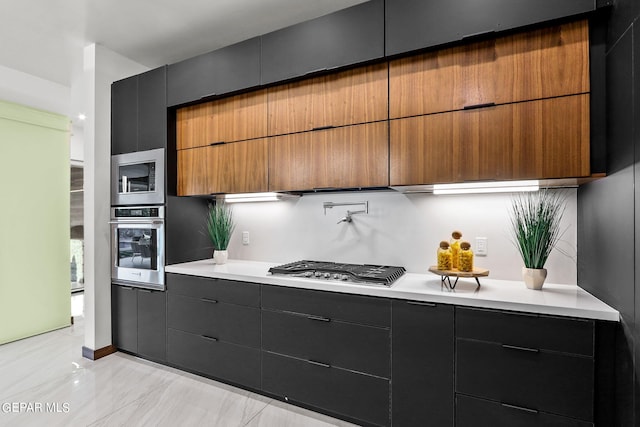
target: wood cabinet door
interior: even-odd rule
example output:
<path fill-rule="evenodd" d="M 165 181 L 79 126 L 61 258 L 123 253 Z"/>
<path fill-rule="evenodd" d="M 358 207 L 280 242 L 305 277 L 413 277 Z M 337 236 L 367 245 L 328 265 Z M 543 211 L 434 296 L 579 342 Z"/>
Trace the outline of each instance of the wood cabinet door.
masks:
<path fill-rule="evenodd" d="M 387 119 L 388 90 L 387 63 L 344 71 L 271 88 L 268 91 L 268 131 L 270 136 L 279 135 L 311 130 L 321 127 L 333 126 L 333 127 L 379 121 Z"/>
<path fill-rule="evenodd" d="M 270 138 L 269 155 L 269 191 L 291 191 L 317 189 L 340 188 L 379 187 L 389 185 L 388 170 L 388 122 L 373 123 L 276 137 Z"/>
<path fill-rule="evenodd" d="M 581 177 L 590 175 L 590 157 L 589 94 L 579 95 L 497 106 L 489 108 L 451 113 L 460 116 L 452 121 L 460 123 L 460 133 L 453 150 L 455 171 L 454 181 L 564 178 L 562 177 Z"/>
<path fill-rule="evenodd" d="M 395 118 L 457 110 L 489 103 L 501 104 L 589 92 L 589 33 L 587 21 L 580 21 L 429 52 L 421 55 L 395 60 L 390 63 L 389 79 L 390 93 L 390 117 Z"/>
<path fill-rule="evenodd" d="M 177 140 L 177 146 L 178 150 L 209 145 L 213 143 L 226 143 L 264 137 L 267 133 L 266 121 L 267 117 L 266 89 L 254 92 L 248 93 L 221 99 L 202 104 L 182 108 L 177 110 L 176 124 Z"/>
<path fill-rule="evenodd" d="M 589 94 L 577 95 L 438 114 L 391 120 L 390 137 L 390 185 L 411 185 L 486 180 L 545 179 L 590 176 L 590 164 Z"/>
<path fill-rule="evenodd" d="M 178 196 L 229 193 L 260 192 L 267 191 L 267 139 L 257 139 L 248 141 L 223 144 L 178 151 Z"/>

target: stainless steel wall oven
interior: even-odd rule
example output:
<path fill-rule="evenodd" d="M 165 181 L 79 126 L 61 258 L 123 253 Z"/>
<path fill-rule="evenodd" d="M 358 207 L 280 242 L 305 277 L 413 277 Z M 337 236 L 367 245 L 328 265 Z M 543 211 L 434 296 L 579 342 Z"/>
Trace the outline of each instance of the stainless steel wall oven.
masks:
<path fill-rule="evenodd" d="M 111 207 L 111 213 L 112 279 L 112 283 L 127 285 L 151 289 L 165 290 L 164 275 L 165 253 L 165 235 L 164 206 L 138 206 L 136 207 Z"/>

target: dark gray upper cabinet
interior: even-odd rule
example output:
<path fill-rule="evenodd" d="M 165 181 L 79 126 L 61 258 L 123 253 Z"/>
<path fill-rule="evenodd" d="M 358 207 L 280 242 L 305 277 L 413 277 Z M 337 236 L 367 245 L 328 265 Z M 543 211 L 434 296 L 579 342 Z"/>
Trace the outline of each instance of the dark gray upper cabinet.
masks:
<path fill-rule="evenodd" d="M 168 66 L 168 105 L 173 106 L 195 101 L 212 96 L 219 95 L 260 85 L 260 72 L 261 40 L 259 36 L 242 42 L 179 62 Z"/>
<path fill-rule="evenodd" d="M 428 1 L 420 0 L 386 0 L 386 47 L 385 54 L 389 56 L 455 41 L 489 32 L 500 31 L 593 11 L 596 7 L 596 0 L 588 0 L 455 0 Z M 598 1 L 598 5 L 604 2 Z"/>
<path fill-rule="evenodd" d="M 262 36 L 262 84 L 268 84 L 325 70 L 363 62 L 384 57 L 384 0 L 373 0 L 328 15 L 282 29 Z"/>
<path fill-rule="evenodd" d="M 114 82 L 111 88 L 111 155 L 134 152 L 166 147 L 167 135 L 166 86 L 166 66 L 159 68 L 128 78 Z"/>

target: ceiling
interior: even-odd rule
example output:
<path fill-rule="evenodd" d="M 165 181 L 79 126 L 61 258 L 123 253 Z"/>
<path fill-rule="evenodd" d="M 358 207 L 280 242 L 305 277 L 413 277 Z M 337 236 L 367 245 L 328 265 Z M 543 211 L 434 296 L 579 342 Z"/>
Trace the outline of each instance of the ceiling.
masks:
<path fill-rule="evenodd" d="M 259 35 L 363 2 L 363 0 L 190 0 L 182 2 L 171 0 L 21 0 L 17 1 L 3 1 L 0 10 L 0 65 L 14 69 L 67 86 L 71 85 L 75 65 L 81 63 L 83 47 L 96 43 L 151 68 L 175 62 Z"/>

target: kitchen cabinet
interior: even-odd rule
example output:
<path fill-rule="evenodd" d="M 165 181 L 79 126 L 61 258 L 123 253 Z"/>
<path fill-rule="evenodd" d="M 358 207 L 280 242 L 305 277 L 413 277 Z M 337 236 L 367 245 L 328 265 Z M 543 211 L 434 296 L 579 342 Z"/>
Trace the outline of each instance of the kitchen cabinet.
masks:
<path fill-rule="evenodd" d="M 585 93 L 590 91 L 589 74 L 589 29 L 587 20 L 583 20 L 462 45 L 391 61 L 389 74 L 390 118 L 396 118 L 458 110 L 484 104 L 501 104 Z"/>
<path fill-rule="evenodd" d="M 390 124 L 390 185 L 409 185 L 431 183 L 486 180 L 536 179 L 590 176 L 589 107 L 589 94 L 578 95 L 502 105 L 394 120 Z"/>
<path fill-rule="evenodd" d="M 167 100 L 168 106 L 175 106 L 215 96 L 219 96 L 236 91 L 258 86 L 260 82 L 261 38 L 257 37 L 173 64 L 168 66 L 167 85 Z"/>
<path fill-rule="evenodd" d="M 287 134 L 325 127 L 332 127 L 386 120 L 388 115 L 388 65 L 384 63 L 321 76 L 270 88 L 268 92 L 268 129 L 269 135 Z"/>
<path fill-rule="evenodd" d="M 275 137 L 269 139 L 269 191 L 293 191 L 334 188 L 350 188 L 383 187 L 389 185 L 388 170 L 389 153 L 388 142 L 388 122 L 377 122 L 368 124 L 343 127 Z"/>
<path fill-rule="evenodd" d="M 392 418 L 394 426 L 413 426 L 422 424 L 427 419 L 430 425 L 445 426 L 454 426 L 454 307 L 449 305 L 409 301 L 393 300 L 392 305 Z"/>
<path fill-rule="evenodd" d="M 497 425 L 508 425 L 507 420 L 523 417 L 526 425 L 542 425 L 547 415 L 560 420 L 564 417 L 580 421 L 576 424 L 594 422 L 594 321 L 570 319 L 474 309 L 456 308 L 456 381 L 455 388 L 459 405 L 456 409 L 461 421 L 467 420 L 480 407 L 487 407 L 490 414 L 485 417 L 496 417 Z M 546 414 L 529 421 L 525 414 Z M 478 401 L 468 400 L 465 396 L 479 399 Z"/>
<path fill-rule="evenodd" d="M 263 361 L 262 384 L 265 391 L 290 401 L 305 404 L 331 413 L 377 425 L 390 425 L 389 405 L 390 383 L 389 378 L 391 306 L 389 300 L 362 296 L 271 286 L 262 286 L 262 339 Z"/>
<path fill-rule="evenodd" d="M 114 345 L 119 349 L 156 361 L 166 361 L 166 299 L 164 292 L 116 285 L 112 285 L 112 332 Z"/>
<path fill-rule="evenodd" d="M 162 67 L 122 80 L 113 83 L 111 89 L 111 155 L 134 152 L 166 147 L 167 137 L 166 82 L 166 67 Z"/>
<path fill-rule="evenodd" d="M 311 20 L 276 31 L 262 36 L 261 84 L 269 84 L 321 71 L 359 63 L 384 57 L 384 0 L 372 0 Z"/>
<path fill-rule="evenodd" d="M 267 139 L 256 139 L 247 141 L 224 144 L 217 144 L 210 146 L 178 151 L 177 156 L 178 169 L 177 190 L 179 196 L 216 194 L 223 193 L 236 193 L 259 192 L 267 191 L 268 185 L 268 151 Z"/>
<path fill-rule="evenodd" d="M 167 274 L 168 316 L 168 360 L 171 364 L 218 379 L 254 389 L 260 388 L 261 329 L 260 310 L 260 288 L 258 284 L 173 274 Z"/>
<path fill-rule="evenodd" d="M 385 56 L 391 56 L 416 50 L 440 45 L 478 36 L 585 13 L 595 10 L 596 4 L 605 2 L 589 0 L 568 0 L 560 2 L 552 0 L 544 0 L 533 2 L 515 2 L 507 0 L 450 0 L 425 2 L 420 0 L 387 0 L 385 12 Z"/>
<path fill-rule="evenodd" d="M 267 93 L 265 89 L 253 92 L 247 93 L 178 109 L 176 113 L 176 144 L 178 150 L 206 146 L 213 144 L 240 141 L 263 137 L 267 135 Z"/>

